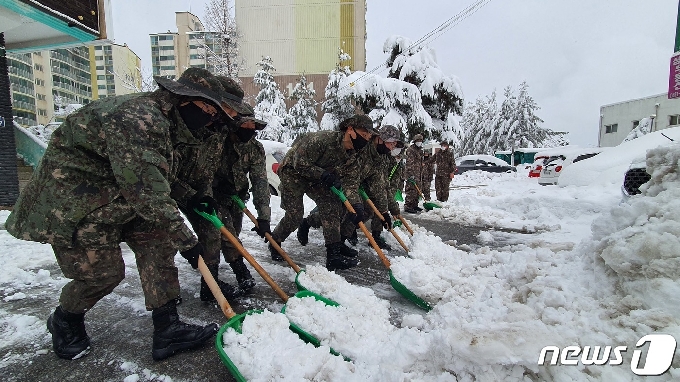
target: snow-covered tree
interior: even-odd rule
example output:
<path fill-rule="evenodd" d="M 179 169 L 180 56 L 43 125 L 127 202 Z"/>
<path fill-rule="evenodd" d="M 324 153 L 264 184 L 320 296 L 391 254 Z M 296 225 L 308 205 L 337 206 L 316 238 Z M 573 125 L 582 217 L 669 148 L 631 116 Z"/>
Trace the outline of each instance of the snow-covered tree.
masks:
<path fill-rule="evenodd" d="M 328 83 L 325 89 L 325 99 L 321 106 L 324 113 L 320 126 L 321 130 L 335 130 L 341 121 L 352 116 L 355 112 L 354 106 L 349 98 L 341 98 L 337 95 L 341 85 L 351 73 L 350 67 L 343 64 L 351 59 L 350 55 L 345 52 L 339 48 L 338 58 L 338 62 L 335 69 L 330 72 Z"/>
<path fill-rule="evenodd" d="M 647 134 L 651 132 L 653 122 L 653 118 L 646 117 L 640 120 L 638 125 L 629 133 L 623 141 L 624 142 L 630 141 L 637 138 Z"/>
<path fill-rule="evenodd" d="M 267 122 L 267 128 L 259 133 L 259 138 L 277 141 L 289 144 L 294 140 L 287 126 L 288 115 L 287 113 L 284 96 L 280 90 L 279 86 L 274 80 L 273 72 L 275 71 L 271 57 L 267 56 L 255 65 L 260 67 L 253 80 L 260 90 L 256 97 L 255 117 Z"/>
<path fill-rule="evenodd" d="M 437 63 L 434 50 L 428 47 L 415 44 L 409 39 L 403 36 L 393 35 L 386 40 L 383 47 L 383 52 L 389 55 L 386 61 L 389 72 L 388 77 L 407 82 L 416 86 L 420 93 L 424 110 L 428 113 L 432 123 L 428 125 L 409 122 L 408 134 L 410 138 L 417 134 L 423 134 L 426 138 L 439 139 L 450 136 L 447 132 L 453 131 L 456 127 L 453 117 L 462 115 L 464 95 L 459 80 L 456 76 L 444 74 Z M 452 136 L 458 136 L 455 132 Z"/>
<path fill-rule="evenodd" d="M 217 75 L 222 75 L 230 77 L 238 81 L 238 74 L 244 63 L 239 51 L 242 34 L 240 33 L 234 17 L 232 13 L 233 5 L 231 0 L 210 0 L 205 9 L 204 23 L 207 31 L 200 41 L 202 54 L 206 60 L 207 69 Z"/>
<path fill-rule="evenodd" d="M 316 107 L 317 103 L 314 99 L 316 94 L 313 88 L 309 87 L 306 77 L 302 74 L 294 88 L 290 98 L 297 101 L 288 111 L 288 119 L 287 124 L 290 131 L 289 133 L 293 141 L 300 135 L 305 133 L 320 130 L 316 119 L 317 117 Z"/>
<path fill-rule="evenodd" d="M 511 87 L 506 87 L 504 91 L 504 99 L 499 109 L 495 92 L 484 99 L 478 98 L 474 104 L 469 104 L 464 113 L 461 123 L 466 135 L 461 152 L 465 154 L 491 154 L 499 150 L 510 150 L 514 147 L 551 147 L 569 144 L 565 133 L 553 131 L 549 129 L 541 127 L 543 120 L 535 114 L 540 108 L 528 92 L 528 85 L 524 81 L 520 86 L 517 96 Z"/>

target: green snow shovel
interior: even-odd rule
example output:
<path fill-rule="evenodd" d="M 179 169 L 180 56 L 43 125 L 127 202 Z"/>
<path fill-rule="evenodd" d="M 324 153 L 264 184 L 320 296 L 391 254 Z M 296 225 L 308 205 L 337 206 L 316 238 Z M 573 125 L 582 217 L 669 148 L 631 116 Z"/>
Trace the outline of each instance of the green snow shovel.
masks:
<path fill-rule="evenodd" d="M 295 283 L 299 291 L 308 290 L 300 284 L 299 279 L 300 274 L 305 271 L 295 264 L 290 257 L 282 248 L 273 238 L 268 232 L 264 235 L 269 242 L 277 251 L 291 267 L 296 273 Z M 256 218 L 248 209 L 243 201 L 236 195 L 232 195 L 231 198 L 239 207 L 250 219 L 254 224 L 257 228 L 258 223 Z"/>
<path fill-rule="evenodd" d="M 408 179 L 408 182 L 412 184 L 416 189 L 419 195 L 423 200 L 423 206 L 425 210 L 429 211 L 435 208 L 441 208 L 441 206 L 433 202 L 426 200 L 423 194 L 413 179 Z"/>
<path fill-rule="evenodd" d="M 380 259 L 389 271 L 390 283 L 395 290 L 422 309 L 428 311 L 433 308 L 424 300 L 417 296 L 404 285 L 394 278 L 392 271 L 390 269 L 391 264 L 377 244 L 363 222 L 359 222 L 359 226 L 362 231 L 378 255 Z M 330 187 L 331 191 L 337 195 L 346 208 L 351 213 L 356 213 L 350 202 L 347 199 L 343 192 L 334 187 Z"/>
<path fill-rule="evenodd" d="M 364 190 L 360 188 L 358 191 L 361 197 L 367 202 L 374 212 L 374 213 L 380 220 L 384 222 L 385 218 L 375 205 L 370 199 Z M 389 231 L 408 254 L 409 250 L 403 241 L 397 234 L 391 226 Z"/>

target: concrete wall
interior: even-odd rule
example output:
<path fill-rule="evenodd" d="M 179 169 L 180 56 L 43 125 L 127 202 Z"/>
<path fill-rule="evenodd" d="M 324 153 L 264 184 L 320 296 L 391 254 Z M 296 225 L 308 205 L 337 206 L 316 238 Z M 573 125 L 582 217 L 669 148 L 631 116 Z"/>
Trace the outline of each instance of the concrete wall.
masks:
<path fill-rule="evenodd" d="M 643 118 L 652 116 L 656 116 L 652 127 L 652 131 L 656 131 L 668 128 L 676 125 L 670 125 L 670 115 L 680 115 L 680 99 L 675 99 L 669 100 L 666 93 L 657 95 L 603 106 L 600 109 L 599 146 L 604 147 L 610 147 L 615 146 L 621 143 L 634 127 L 634 121 L 639 121 Z M 617 123 L 617 131 L 606 133 L 606 127 Z"/>

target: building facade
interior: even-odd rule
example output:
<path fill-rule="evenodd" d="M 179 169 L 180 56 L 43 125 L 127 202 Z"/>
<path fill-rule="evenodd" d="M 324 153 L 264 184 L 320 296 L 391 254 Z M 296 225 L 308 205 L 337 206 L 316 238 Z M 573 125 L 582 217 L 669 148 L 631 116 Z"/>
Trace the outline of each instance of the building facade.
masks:
<path fill-rule="evenodd" d="M 644 118 L 653 118 L 651 130 L 656 131 L 680 125 L 680 99 L 668 99 L 666 93 L 657 95 L 601 106 L 600 111 L 600 120 L 598 140 L 599 147 L 611 147 L 620 144 L 626 137 L 640 122 Z"/>
<path fill-rule="evenodd" d="M 107 43 L 63 49 L 36 51 L 38 52 L 8 54 L 8 68 L 11 87 L 12 110 L 15 121 L 24 126 L 43 124 L 64 119 L 58 114 L 69 104 L 77 104 L 84 105 L 98 98 L 141 91 L 141 63 L 138 56 L 126 46 Z"/>
<path fill-rule="evenodd" d="M 235 0 L 235 16 L 238 27 L 242 35 L 240 42 L 240 52 L 245 61 L 244 69 L 239 73 L 246 96 L 254 97 L 260 91 L 251 80 L 259 68 L 256 64 L 265 56 L 271 57 L 276 71 L 273 76 L 284 94 L 289 97 L 300 75 L 304 74 L 309 84 L 316 92 L 316 101 L 321 102 L 324 97 L 324 91 L 328 81 L 328 74 L 337 66 L 339 49 L 343 50 L 353 58 L 346 64 L 353 70 L 366 70 L 366 24 L 365 20 L 366 8 L 366 0 L 328 0 L 323 2 L 307 0 Z M 291 101 L 286 102 L 291 107 Z"/>

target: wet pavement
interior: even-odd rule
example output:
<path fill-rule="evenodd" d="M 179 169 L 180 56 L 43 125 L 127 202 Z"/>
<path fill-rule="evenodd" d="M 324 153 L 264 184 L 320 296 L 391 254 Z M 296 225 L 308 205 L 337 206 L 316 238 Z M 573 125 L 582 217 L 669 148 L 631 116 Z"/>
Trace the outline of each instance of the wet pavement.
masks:
<path fill-rule="evenodd" d="M 35 342 L 21 347 L 9 349 L 0 347 L 0 379 L 4 381 L 121 381 L 133 374 L 137 374 L 140 381 L 168 381 L 164 376 L 172 377 L 172 381 L 233 381 L 226 367 L 221 363 L 212 341 L 201 348 L 179 354 L 163 361 L 156 362 L 151 359 L 152 324 L 150 313 L 145 311 L 138 274 L 134 264 L 127 264 L 125 281 L 86 314 L 86 327 L 92 343 L 92 352 L 80 360 L 70 361 L 60 359 L 51 351 L 51 337 L 47 331 Z M 396 292 L 390 285 L 388 272 L 363 236 L 359 233 L 359 267 L 337 272 L 351 283 L 372 288 L 379 297 L 390 300 L 392 321 L 398 326 L 403 315 L 423 312 Z M 227 320 L 215 305 L 202 302 L 198 299 L 199 274 L 185 264 L 178 264 L 183 302 L 178 308 L 181 318 L 189 323 L 204 324 L 211 322 L 223 325 Z M 0 318 L 7 313 L 28 315 L 45 320 L 57 304 L 60 289 L 66 279 L 58 283 L 28 285 L 22 290 L 29 298 L 3 303 Z M 294 282 L 294 272 L 283 263 L 272 262 L 265 243 L 249 232 L 243 238 L 244 245 L 288 295 L 292 295 L 297 291 Z M 404 214 L 412 225 L 420 225 L 440 236 L 447 242 L 458 245 L 477 245 L 476 237 L 482 229 L 478 227 L 465 227 L 450 222 L 429 220 L 414 215 Z M 321 232 L 312 230 L 310 234 L 310 243 L 304 247 L 299 245 L 294 234 L 282 245 L 300 267 L 325 263 L 325 249 Z M 250 295 L 233 302 L 232 306 L 237 313 L 252 309 L 267 309 L 279 312 L 283 305 L 271 288 L 250 268 L 258 284 Z M 233 284 L 235 279 L 227 264 L 221 262 L 220 278 Z M 61 276 L 61 272 L 55 264 L 48 269 L 53 279 Z M 406 254 L 400 247 L 387 252 L 388 257 Z M 11 293 L 0 286 L 0 299 Z"/>

